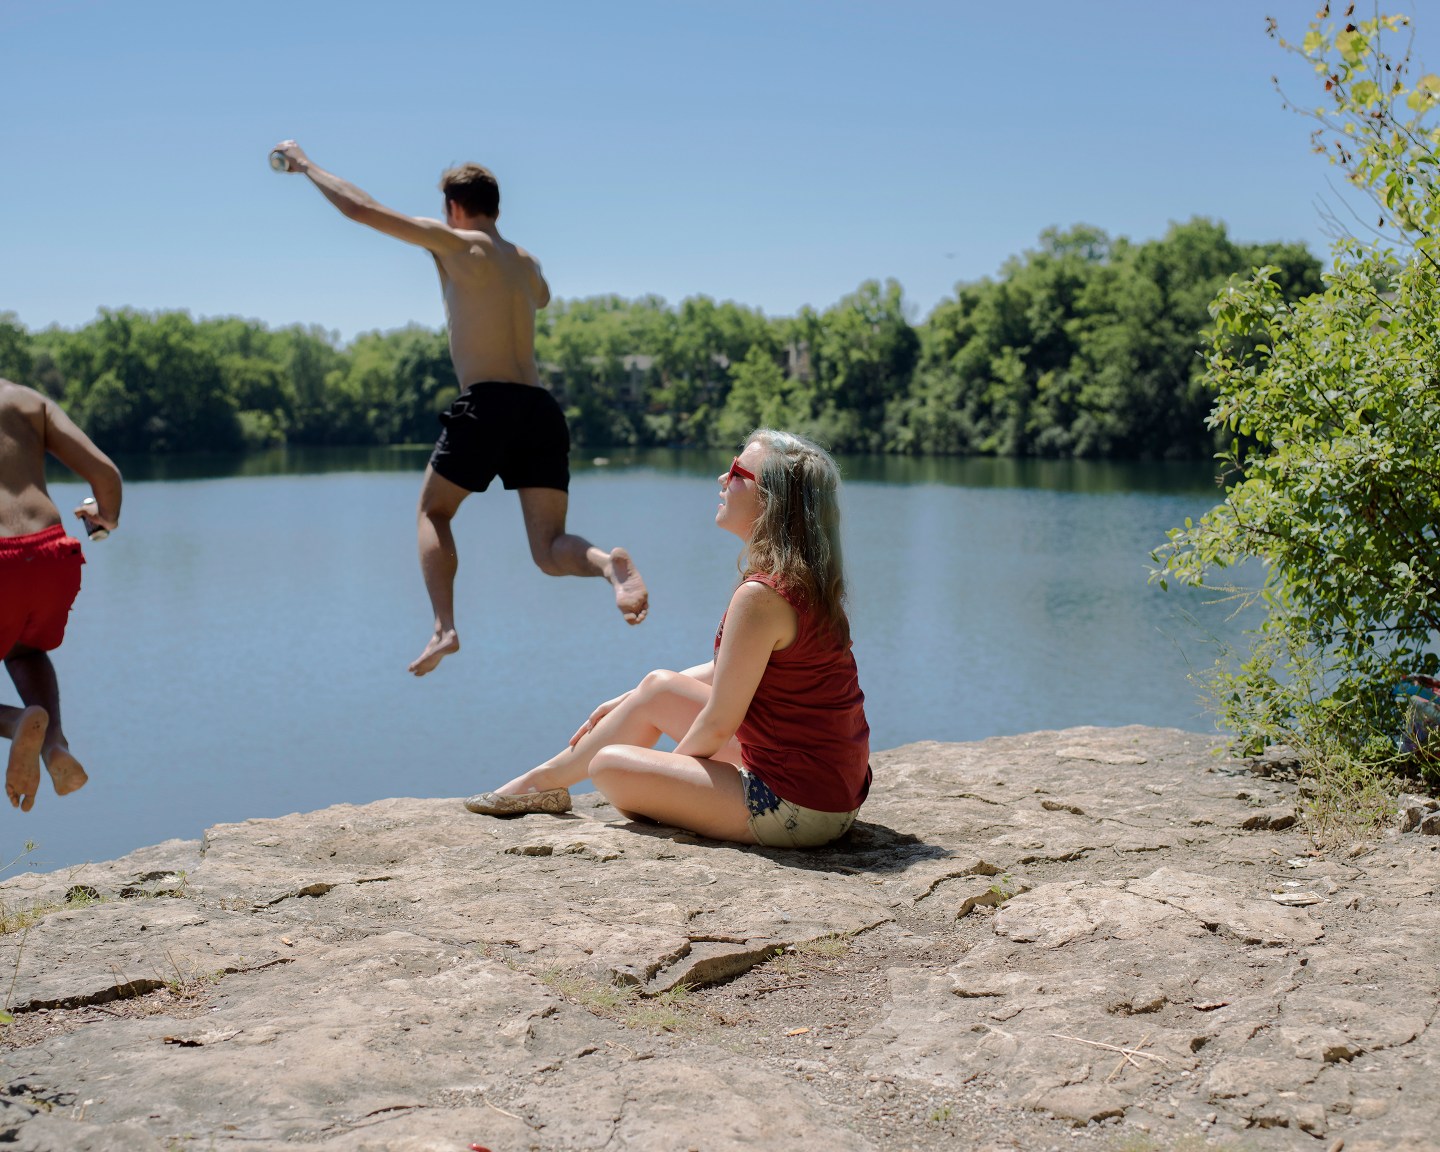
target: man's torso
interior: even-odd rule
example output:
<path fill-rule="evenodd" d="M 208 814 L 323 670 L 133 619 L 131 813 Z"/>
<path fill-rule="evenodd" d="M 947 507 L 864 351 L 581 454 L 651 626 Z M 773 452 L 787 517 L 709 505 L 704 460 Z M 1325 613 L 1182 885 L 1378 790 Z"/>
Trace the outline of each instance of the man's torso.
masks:
<path fill-rule="evenodd" d="M 0 379 L 0 537 L 29 535 L 61 522 L 60 514 L 48 494 L 44 480 L 45 444 L 45 403 L 40 393 Z"/>
<path fill-rule="evenodd" d="M 445 301 L 451 354 L 461 389 L 476 382 L 491 381 L 538 385 L 540 378 L 534 351 L 535 313 L 541 303 L 542 281 L 536 262 L 530 255 L 507 241 L 479 232 L 460 232 L 474 241 L 468 250 L 452 255 L 435 255 L 435 259 Z"/>

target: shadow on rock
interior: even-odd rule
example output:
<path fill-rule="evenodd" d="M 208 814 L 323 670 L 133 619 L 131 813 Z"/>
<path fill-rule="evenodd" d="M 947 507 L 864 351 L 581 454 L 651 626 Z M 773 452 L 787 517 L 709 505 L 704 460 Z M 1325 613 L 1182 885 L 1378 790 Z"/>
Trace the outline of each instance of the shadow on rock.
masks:
<path fill-rule="evenodd" d="M 882 824 L 857 820 L 850 830 L 830 844 L 816 848 L 796 849 L 739 844 L 706 838 L 686 830 L 646 821 L 632 820 L 620 826 L 630 833 L 654 839 L 669 840 L 678 844 L 711 846 L 718 849 L 759 854 L 781 866 L 799 869 L 853 875 L 863 873 L 901 873 L 919 862 L 952 857 L 955 853 L 942 845 L 928 842 L 910 833 L 900 832 Z"/>

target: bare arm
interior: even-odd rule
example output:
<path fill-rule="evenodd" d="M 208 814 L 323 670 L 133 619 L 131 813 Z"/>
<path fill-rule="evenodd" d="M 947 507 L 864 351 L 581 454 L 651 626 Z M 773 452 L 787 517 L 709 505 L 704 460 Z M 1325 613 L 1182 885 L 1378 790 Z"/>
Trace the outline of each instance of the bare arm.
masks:
<path fill-rule="evenodd" d="M 465 251 L 471 243 L 440 220 L 411 217 L 382 205 L 358 187 L 312 163 L 295 141 L 284 141 L 273 150 L 286 158 L 290 172 L 305 174 L 325 197 L 346 217 L 401 240 L 422 247 L 438 255 Z"/>
<path fill-rule="evenodd" d="M 113 531 L 118 525 L 122 499 L 122 477 L 117 467 L 68 416 L 56 403 L 46 397 L 44 401 L 44 433 L 45 449 L 82 478 L 90 487 L 96 502 L 95 509 L 82 512 L 77 509 L 77 515 Z"/>
<path fill-rule="evenodd" d="M 774 650 L 793 641 L 797 626 L 796 611 L 777 593 L 763 584 L 743 582 L 732 598 L 714 668 L 711 696 L 675 750 L 679 754 L 703 758 L 713 757 L 733 737 L 744 718 Z"/>

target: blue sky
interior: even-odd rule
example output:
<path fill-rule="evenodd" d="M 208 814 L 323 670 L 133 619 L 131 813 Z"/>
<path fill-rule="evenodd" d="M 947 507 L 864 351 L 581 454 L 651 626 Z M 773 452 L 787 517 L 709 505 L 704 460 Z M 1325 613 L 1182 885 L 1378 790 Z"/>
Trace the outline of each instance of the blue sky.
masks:
<path fill-rule="evenodd" d="M 278 138 L 295 136 L 316 161 L 404 212 L 439 215 L 438 172 L 469 158 L 492 166 L 502 182 L 502 232 L 539 255 L 556 295 L 713 295 L 782 315 L 828 306 L 869 277 L 899 279 L 918 320 L 959 282 L 994 274 L 1006 257 L 1034 245 L 1042 228 L 1084 222 L 1137 240 L 1161 236 L 1168 222 L 1202 214 L 1224 220 L 1237 240 L 1297 240 L 1327 252 L 1320 201 L 1336 204 L 1337 171 L 1309 150 L 1309 122 L 1281 108 L 1272 73 L 1305 105 L 1319 101 L 1313 77 L 1263 33 L 1267 13 L 1298 39 L 1317 1 L 967 0 L 616 0 L 612 3 L 416 0 L 403 4 L 252 0 L 239 4 L 130 0 L 0 0 L 6 73 L 0 143 L 8 162 L 0 182 L 0 305 L 30 327 L 82 325 L 101 307 L 128 306 L 321 325 L 342 334 L 443 321 L 432 265 L 424 254 L 344 220 L 303 179 L 272 174 L 265 153 Z M 1440 18 L 1417 36 L 1418 57 L 1440 65 Z"/>

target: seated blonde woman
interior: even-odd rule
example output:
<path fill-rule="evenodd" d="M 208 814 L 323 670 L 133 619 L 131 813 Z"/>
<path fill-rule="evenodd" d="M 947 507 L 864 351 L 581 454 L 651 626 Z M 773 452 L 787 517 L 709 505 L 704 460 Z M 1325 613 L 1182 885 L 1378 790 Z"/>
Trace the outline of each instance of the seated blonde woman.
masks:
<path fill-rule="evenodd" d="M 716 634 L 713 660 L 680 672 L 652 671 L 635 688 L 598 706 L 558 755 L 498 788 L 465 801 L 471 811 L 494 816 L 569 810 L 569 788 L 588 777 L 621 814 L 674 826 L 716 839 L 780 848 L 824 845 L 848 831 L 870 787 L 869 730 L 850 641 L 839 539 L 838 468 L 824 451 L 802 436 L 762 429 L 752 434 L 727 473 L 719 476 L 721 500 L 714 523 L 742 539 L 741 578 Z M 678 741 L 674 752 L 654 749 L 662 734 Z"/>

